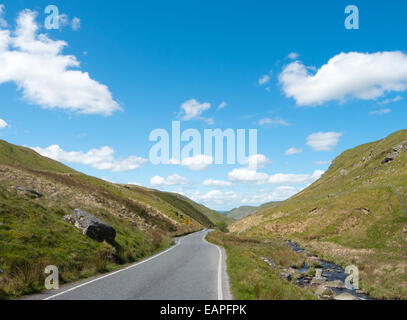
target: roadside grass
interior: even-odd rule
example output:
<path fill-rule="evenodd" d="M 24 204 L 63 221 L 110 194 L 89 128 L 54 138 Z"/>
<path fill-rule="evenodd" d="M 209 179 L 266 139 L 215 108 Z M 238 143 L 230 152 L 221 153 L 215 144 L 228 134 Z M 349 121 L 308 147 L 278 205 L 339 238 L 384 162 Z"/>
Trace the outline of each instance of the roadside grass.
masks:
<path fill-rule="evenodd" d="M 44 268 L 48 265 L 56 265 L 59 270 L 61 284 L 85 278 L 99 273 L 111 271 L 120 268 L 125 264 L 135 262 L 152 255 L 168 247 L 172 244 L 171 238 L 162 233 L 154 232 L 143 232 L 136 227 L 108 213 L 102 209 L 90 212 L 115 227 L 117 233 L 115 243 L 111 245 L 105 242 L 99 243 L 83 235 L 62 219 L 63 215 L 72 212 L 72 208 L 65 207 L 53 208 L 46 208 L 32 200 L 12 194 L 1 188 L 0 196 L 0 299 L 13 298 L 43 290 L 45 277 Z"/>
<path fill-rule="evenodd" d="M 279 270 L 283 268 L 296 267 L 302 266 L 305 260 L 304 256 L 293 252 L 282 240 L 274 238 L 269 238 L 265 240 L 214 231 L 207 234 L 207 240 L 211 242 L 224 247 L 227 254 L 227 267 L 232 293 L 235 299 L 242 300 L 310 300 L 317 299 L 311 290 L 307 288 L 303 288 L 289 282 L 281 276 Z M 270 266 L 262 260 L 263 256 L 276 264 L 275 268 Z"/>

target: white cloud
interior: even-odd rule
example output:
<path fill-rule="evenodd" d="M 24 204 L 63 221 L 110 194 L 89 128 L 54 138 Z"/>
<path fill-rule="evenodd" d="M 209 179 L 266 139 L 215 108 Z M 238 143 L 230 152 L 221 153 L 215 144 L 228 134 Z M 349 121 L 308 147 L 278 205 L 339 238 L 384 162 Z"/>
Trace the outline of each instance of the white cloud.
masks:
<path fill-rule="evenodd" d="M 287 57 L 292 60 L 296 60 L 299 56 L 299 54 L 295 52 L 291 52 Z"/>
<path fill-rule="evenodd" d="M 0 84 L 13 81 L 22 92 L 25 99 L 32 104 L 38 104 L 45 108 L 58 108 L 72 110 L 86 114 L 98 114 L 109 115 L 121 109 L 117 102 L 113 99 L 108 87 L 90 78 L 89 74 L 75 69 L 79 67 L 79 63 L 75 56 L 61 54 L 63 48 L 69 44 L 63 41 L 50 39 L 47 35 L 38 33 L 39 25 L 35 22 L 36 12 L 25 10 L 19 14 L 15 31 L 0 28 Z"/>
<path fill-rule="evenodd" d="M 76 31 L 79 30 L 80 26 L 80 18 L 76 17 L 74 17 L 71 22 L 71 24 L 72 30 Z"/>
<path fill-rule="evenodd" d="M 263 85 L 270 81 L 270 76 L 268 75 L 263 75 L 263 76 L 259 78 L 258 83 L 259 85 Z"/>
<path fill-rule="evenodd" d="M 171 175 L 166 178 L 159 176 L 155 176 L 150 179 L 150 184 L 153 186 L 171 186 L 184 185 L 188 184 L 188 180 L 184 177 L 181 176 L 177 174 L 172 174 L 174 175 Z"/>
<path fill-rule="evenodd" d="M 381 109 L 373 111 L 370 112 L 371 115 L 383 115 L 387 114 L 391 112 L 391 109 L 387 108 L 383 109 Z"/>
<path fill-rule="evenodd" d="M 8 126 L 7 122 L 4 120 L 0 118 L 0 129 L 3 129 Z"/>
<path fill-rule="evenodd" d="M 257 154 L 255 155 L 248 157 L 247 161 L 247 165 L 249 169 L 261 169 L 265 167 L 265 165 L 271 163 L 271 162 L 265 155 L 261 154 Z"/>
<path fill-rule="evenodd" d="M 285 200 L 294 195 L 300 191 L 300 189 L 290 186 L 280 186 L 271 190 L 260 190 L 256 193 L 242 195 L 243 197 L 241 201 L 242 204 L 251 204 L 255 205 L 262 204 L 267 202 L 276 201 L 281 201 Z"/>
<path fill-rule="evenodd" d="M 137 182 L 129 182 L 126 184 L 138 186 L 142 186 L 142 184 Z"/>
<path fill-rule="evenodd" d="M 331 163 L 331 161 L 326 161 L 323 160 L 319 161 L 315 161 L 315 164 L 318 165 L 327 165 Z"/>
<path fill-rule="evenodd" d="M 206 179 L 208 180 L 204 180 L 203 183 L 206 186 L 217 186 L 222 187 L 231 186 L 232 184 L 232 183 L 228 181 L 220 180 Z"/>
<path fill-rule="evenodd" d="M 228 174 L 228 179 L 231 181 L 248 183 L 265 184 L 266 184 L 269 177 L 268 174 L 264 173 L 257 172 L 256 170 L 245 168 L 240 168 L 238 169 L 234 169 L 230 172 Z"/>
<path fill-rule="evenodd" d="M 224 101 L 222 102 L 221 102 L 217 109 L 218 110 L 220 110 L 226 107 L 227 105 L 228 104 Z"/>
<path fill-rule="evenodd" d="M 292 147 L 290 148 L 285 151 L 285 155 L 292 155 L 301 153 L 303 150 L 302 148 L 298 148 Z"/>
<path fill-rule="evenodd" d="M 219 190 L 212 190 L 208 192 L 203 194 L 199 192 L 196 192 L 191 195 L 191 199 L 195 201 L 211 204 L 226 206 L 229 202 L 229 204 L 233 201 L 235 201 L 239 199 L 238 195 L 233 191 L 229 191 L 223 192 Z"/>
<path fill-rule="evenodd" d="M 175 160 L 176 159 L 171 159 L 169 160 L 169 164 L 178 165 L 184 166 L 191 170 L 196 171 L 200 171 L 204 170 L 210 165 L 213 163 L 213 158 L 209 156 L 205 155 L 196 155 L 196 156 L 185 158 L 181 161 Z"/>
<path fill-rule="evenodd" d="M 278 119 L 274 119 L 266 117 L 267 118 L 263 118 L 258 121 L 258 125 L 262 125 L 277 126 L 277 125 L 288 126 L 291 124 L 285 121 L 286 120 Z"/>
<path fill-rule="evenodd" d="M 181 120 L 187 121 L 188 120 L 202 120 L 208 123 L 208 124 L 212 124 L 213 123 L 213 119 L 209 118 L 205 118 L 201 116 L 203 112 L 211 108 L 211 104 L 206 102 L 204 103 L 200 103 L 196 100 L 195 99 L 191 99 L 185 102 L 180 106 L 181 110 L 180 114 Z"/>
<path fill-rule="evenodd" d="M 308 145 L 315 151 L 330 151 L 337 145 L 342 134 L 337 132 L 318 132 L 312 134 L 307 137 L 307 145 Z"/>
<path fill-rule="evenodd" d="M 392 51 L 390 52 L 379 52 L 370 54 L 354 52 L 338 54 L 332 58 L 316 72 L 311 71 L 313 67 L 307 67 L 299 61 L 293 62 L 285 66 L 279 77 L 279 81 L 287 97 L 296 99 L 297 105 L 306 106 L 320 105 L 331 100 L 344 101 L 349 97 L 365 100 L 374 100 L 385 95 L 385 93 L 394 91 L 399 92 L 407 90 L 407 55 L 399 51 Z"/>
<path fill-rule="evenodd" d="M 378 103 L 381 105 L 385 105 L 390 103 L 397 102 L 402 100 L 404 99 L 400 96 L 396 96 L 396 97 L 390 99 L 386 99 Z"/>
<path fill-rule="evenodd" d="M 228 175 L 228 179 L 231 181 L 248 183 L 261 184 L 308 184 L 313 182 L 317 180 L 324 172 L 320 170 L 316 170 L 313 174 L 288 174 L 278 173 L 273 175 L 269 175 L 265 173 L 258 172 L 254 170 L 243 168 L 231 170 Z"/>
<path fill-rule="evenodd" d="M 114 150 L 110 147 L 106 146 L 99 149 L 94 148 L 85 153 L 80 151 L 65 151 L 57 145 L 52 145 L 46 148 L 37 147 L 31 148 L 43 156 L 48 157 L 57 161 L 87 165 L 99 170 L 107 170 L 115 172 L 123 172 L 138 169 L 149 160 L 136 156 L 131 156 L 122 160 L 116 159 L 114 157 Z"/>
<path fill-rule="evenodd" d="M 2 16 L 4 15 L 5 7 L 3 4 L 0 4 L 0 27 L 5 28 L 8 26 L 7 22 Z"/>

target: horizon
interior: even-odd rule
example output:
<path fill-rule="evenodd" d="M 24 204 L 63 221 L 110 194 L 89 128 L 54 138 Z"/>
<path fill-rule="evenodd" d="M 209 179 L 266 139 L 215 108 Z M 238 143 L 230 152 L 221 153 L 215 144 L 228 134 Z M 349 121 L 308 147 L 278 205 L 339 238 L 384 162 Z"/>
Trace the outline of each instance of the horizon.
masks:
<path fill-rule="evenodd" d="M 54 1 L 59 16 L 57 29 L 52 28 L 51 11 L 44 10 L 50 3 L 42 1 L 3 1 L 0 5 L 0 61 L 9 67 L 0 71 L 0 89 L 3 105 L 0 115 L 0 138 L 14 144 L 25 146 L 83 173 L 116 183 L 137 185 L 181 194 L 218 212 L 227 211 L 244 205 L 257 206 L 270 201 L 282 201 L 296 194 L 318 179 L 327 169 L 332 160 L 347 149 L 384 138 L 395 131 L 406 129 L 407 52 L 400 42 L 404 34 L 406 4 L 398 2 L 386 5 L 370 1 L 357 1 L 360 19 L 358 29 L 346 29 L 346 1 L 301 3 L 293 11 L 290 4 L 261 1 L 255 4 L 246 1 L 198 4 L 185 1 L 161 2 L 159 6 L 150 3 L 123 1 L 119 5 L 89 1 L 82 3 Z M 190 135 L 191 140 L 176 140 L 181 156 L 169 157 L 167 163 L 154 164 L 150 153 L 156 143 L 149 138 L 154 130 L 172 131 L 173 122 L 180 122 L 180 134 Z M 222 159 L 204 152 L 204 133 L 207 129 L 233 132 L 234 147 L 225 142 L 219 149 Z M 237 134 L 241 130 L 256 130 L 256 152 L 250 152 L 248 139 L 242 149 Z M 237 155 L 245 152 L 246 160 L 226 163 L 230 154 Z M 167 150 L 174 150 L 170 143 Z"/>

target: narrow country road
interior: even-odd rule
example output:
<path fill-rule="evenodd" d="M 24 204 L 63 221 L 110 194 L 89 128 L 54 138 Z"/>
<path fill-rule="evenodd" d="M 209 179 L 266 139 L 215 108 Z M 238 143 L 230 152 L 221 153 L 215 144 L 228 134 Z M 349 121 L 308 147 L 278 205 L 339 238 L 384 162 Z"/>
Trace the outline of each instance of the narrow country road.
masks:
<path fill-rule="evenodd" d="M 204 230 L 183 237 L 177 238 L 174 246 L 154 256 L 120 270 L 64 286 L 57 290 L 52 290 L 27 297 L 27 299 L 62 300 L 89 300 L 93 299 L 126 300 L 201 300 L 214 300 L 231 299 L 225 264 L 225 254 L 222 248 L 206 242 L 205 237 L 209 230 Z"/>

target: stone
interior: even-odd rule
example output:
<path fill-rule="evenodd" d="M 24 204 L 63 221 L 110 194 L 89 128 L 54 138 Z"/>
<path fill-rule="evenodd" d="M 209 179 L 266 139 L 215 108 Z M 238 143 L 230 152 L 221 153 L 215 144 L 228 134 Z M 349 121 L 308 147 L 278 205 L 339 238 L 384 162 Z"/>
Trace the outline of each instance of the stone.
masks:
<path fill-rule="evenodd" d="M 114 228 L 85 211 L 80 209 L 75 209 L 74 214 L 70 215 L 66 215 L 62 218 L 66 221 L 72 224 L 84 234 L 95 240 L 99 242 L 106 241 L 109 243 L 114 243 L 116 232 Z"/>
<path fill-rule="evenodd" d="M 324 286 L 331 288 L 346 288 L 345 283 L 340 280 L 337 280 L 333 281 L 328 281 L 324 283 Z"/>
<path fill-rule="evenodd" d="M 334 297 L 334 300 L 360 300 L 360 299 L 349 293 L 345 292 L 343 293 L 342 293 Z"/>
<path fill-rule="evenodd" d="M 14 186 L 14 189 L 18 191 L 19 192 L 25 193 L 34 196 L 36 198 L 41 198 L 42 196 L 42 194 L 36 191 L 25 187 L 19 186 Z"/>
<path fill-rule="evenodd" d="M 315 294 L 320 297 L 332 297 L 334 294 L 333 290 L 329 288 L 324 285 L 319 285 L 315 291 Z"/>
<path fill-rule="evenodd" d="M 276 264 L 272 261 L 264 257 L 260 258 L 271 267 L 275 268 L 276 266 Z"/>
<path fill-rule="evenodd" d="M 348 172 L 347 170 L 343 169 L 341 169 L 340 174 L 341 176 L 345 176 Z"/>
<path fill-rule="evenodd" d="M 326 278 L 321 276 L 322 277 L 316 277 L 312 278 L 311 282 L 310 283 L 311 286 L 318 286 L 324 284 L 325 284 L 326 280 Z"/>

